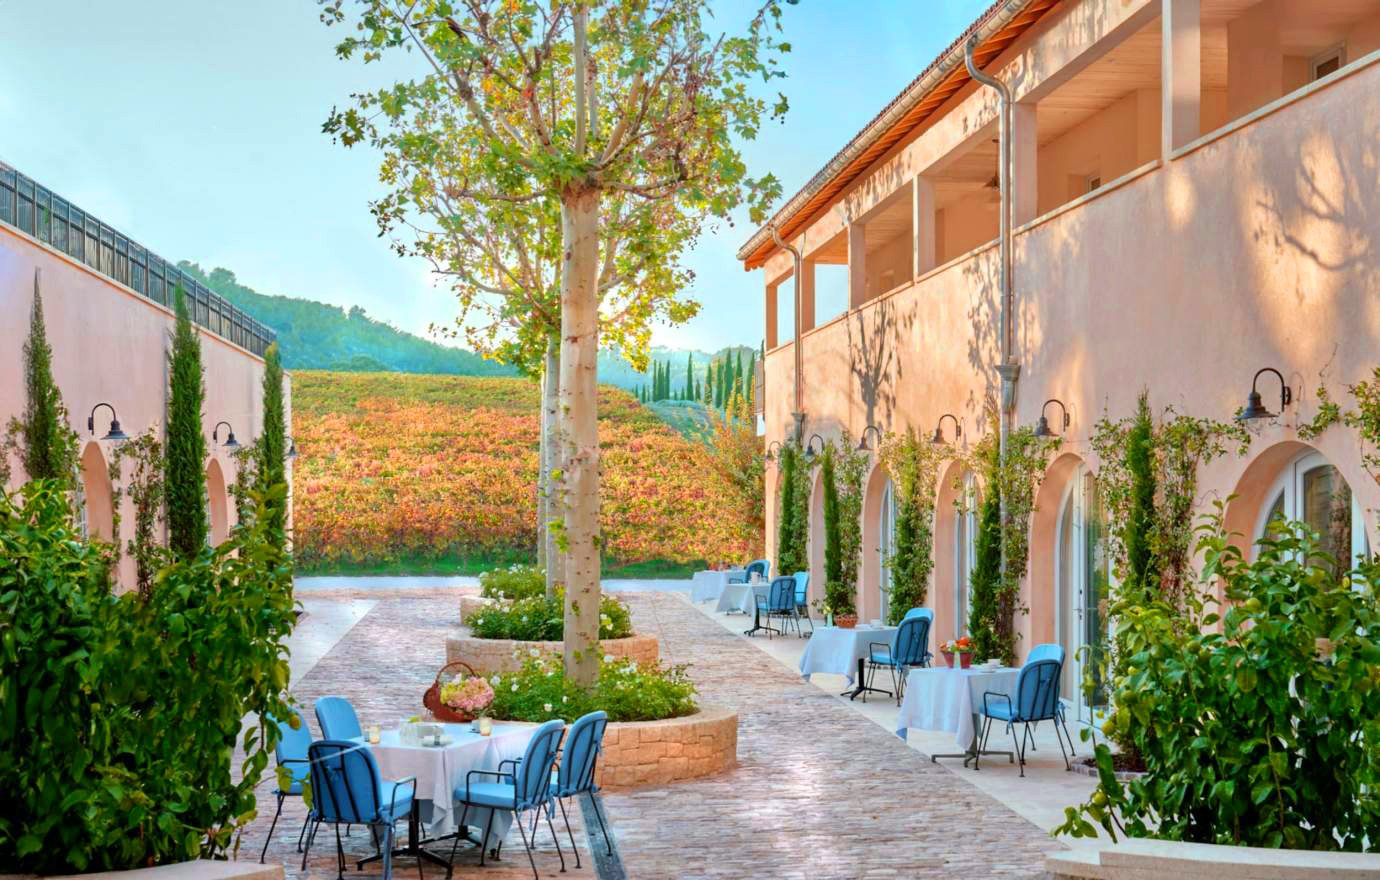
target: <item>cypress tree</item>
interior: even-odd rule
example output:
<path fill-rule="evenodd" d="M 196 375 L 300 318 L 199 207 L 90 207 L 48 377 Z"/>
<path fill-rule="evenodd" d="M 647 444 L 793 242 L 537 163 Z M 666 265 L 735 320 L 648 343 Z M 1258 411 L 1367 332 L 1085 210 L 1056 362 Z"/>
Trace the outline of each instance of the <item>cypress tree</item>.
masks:
<path fill-rule="evenodd" d="M 741 350 L 735 353 L 733 391 L 742 396 L 743 386 L 743 363 L 741 355 Z"/>
<path fill-rule="evenodd" d="M 1149 406 L 1147 393 L 1143 391 L 1139 397 L 1136 415 L 1127 439 L 1127 467 L 1130 478 L 1130 505 L 1128 515 L 1130 523 L 1126 539 L 1127 574 L 1126 587 L 1142 591 L 1147 597 L 1159 583 L 1159 577 L 1152 547 L 1152 533 L 1155 522 L 1155 503 L 1156 481 L 1153 454 L 1153 422 Z"/>
<path fill-rule="evenodd" d="M 10 431 L 22 438 L 20 454 L 22 465 L 29 480 L 47 479 L 59 481 L 70 488 L 76 474 L 78 440 L 68 424 L 68 414 L 59 389 L 52 376 L 52 350 L 47 340 L 42 301 L 36 274 L 31 310 L 29 335 L 22 349 L 26 388 L 26 405 L 22 419 L 12 421 Z"/>
<path fill-rule="evenodd" d="M 267 528 L 269 539 L 279 548 L 286 547 L 286 429 L 283 393 L 283 372 L 278 346 L 274 342 L 265 352 L 265 370 L 263 380 L 263 433 L 258 445 L 258 478 L 261 489 L 267 490 L 282 486 L 282 495 L 273 497 L 267 507 Z"/>
<path fill-rule="evenodd" d="M 975 538 L 975 562 L 970 576 L 971 594 L 968 627 L 977 658 L 982 659 L 997 657 L 1010 661 L 1014 659 L 1010 654 L 1013 647 L 1002 644 L 1000 633 L 1001 541 L 1000 493 L 998 489 L 996 448 L 993 444 L 988 465 L 987 493 L 979 509 L 978 533 Z"/>
<path fill-rule="evenodd" d="M 780 575 L 785 576 L 804 569 L 806 559 L 795 537 L 800 530 L 796 522 L 797 507 L 795 503 L 798 462 L 798 454 L 794 444 L 786 444 L 782 449 L 778 462 L 780 469 L 780 477 L 778 501 L 778 511 L 777 568 Z"/>
<path fill-rule="evenodd" d="M 843 581 L 843 568 L 840 539 L 839 498 L 836 476 L 835 449 L 832 443 L 825 446 L 821 468 L 821 477 L 823 493 L 823 524 L 825 537 L 824 558 L 826 591 L 830 590 L 830 585 L 841 585 Z"/>
<path fill-rule="evenodd" d="M 754 411 L 755 378 L 756 362 L 755 351 L 749 353 L 748 367 L 747 370 L 744 397 L 747 403 L 747 410 L 750 415 Z"/>
<path fill-rule="evenodd" d="M 167 424 L 167 446 L 165 464 L 165 505 L 169 536 L 169 546 L 176 558 L 184 560 L 195 557 L 206 545 L 209 528 L 206 504 L 205 468 L 208 446 L 202 431 L 204 388 L 199 339 L 192 325 L 184 293 L 179 283 L 175 293 L 176 325 L 170 359 L 170 394 Z"/>
<path fill-rule="evenodd" d="M 694 387 L 695 381 L 693 369 L 693 355 L 688 353 L 687 360 L 686 381 L 684 395 L 685 399 L 689 400 L 694 398 Z"/>

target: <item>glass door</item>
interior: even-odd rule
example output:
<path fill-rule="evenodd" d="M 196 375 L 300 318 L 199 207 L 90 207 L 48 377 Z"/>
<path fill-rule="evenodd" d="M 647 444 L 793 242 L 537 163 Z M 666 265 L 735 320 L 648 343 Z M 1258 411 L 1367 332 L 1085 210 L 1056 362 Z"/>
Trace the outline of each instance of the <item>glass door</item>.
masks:
<path fill-rule="evenodd" d="M 888 618 L 889 598 L 892 586 L 891 562 L 895 549 L 896 504 L 894 484 L 888 479 L 884 487 L 880 515 L 880 540 L 879 544 L 880 566 L 879 588 L 880 596 L 879 606 L 881 619 L 885 622 Z"/>
<path fill-rule="evenodd" d="M 1056 561 L 1058 601 L 1056 607 L 1056 632 L 1066 657 L 1061 679 L 1060 696 L 1080 720 L 1091 722 L 1105 709 L 1107 698 L 1100 670 L 1106 649 L 1108 626 L 1106 611 L 1110 580 L 1105 538 L 1106 524 L 1094 476 L 1081 466 L 1065 495 L 1060 514 Z M 1085 679 L 1092 679 L 1092 694 L 1085 692 Z"/>
<path fill-rule="evenodd" d="M 954 546 L 955 574 L 953 587 L 954 627 L 953 638 L 957 639 L 967 634 L 971 587 L 971 573 L 975 563 L 975 546 L 979 503 L 975 476 L 968 472 L 964 477 L 960 502 L 955 508 L 955 539 Z"/>

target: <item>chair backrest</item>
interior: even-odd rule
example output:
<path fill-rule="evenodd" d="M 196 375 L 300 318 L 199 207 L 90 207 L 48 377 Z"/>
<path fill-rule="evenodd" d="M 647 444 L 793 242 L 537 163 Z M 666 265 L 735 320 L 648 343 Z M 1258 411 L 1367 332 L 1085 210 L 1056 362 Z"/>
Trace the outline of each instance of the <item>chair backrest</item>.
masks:
<path fill-rule="evenodd" d="M 904 616 L 903 621 L 915 618 L 924 618 L 932 622 L 934 617 L 932 609 L 920 607 L 916 607 L 908 610 Z"/>
<path fill-rule="evenodd" d="M 550 781 L 562 735 L 565 729 L 565 720 L 553 719 L 538 727 L 530 740 L 522 761 L 516 771 L 514 779 L 517 809 L 522 810 L 546 803 L 550 796 Z"/>
<path fill-rule="evenodd" d="M 752 561 L 746 568 L 746 580 L 750 582 L 754 573 L 759 573 L 764 580 L 769 577 L 770 567 L 770 563 L 766 558 Z"/>
<path fill-rule="evenodd" d="M 359 743 L 329 739 L 313 743 L 309 748 L 312 806 L 322 820 L 329 823 L 366 824 L 380 819 L 381 791 L 380 773 L 372 753 Z"/>
<path fill-rule="evenodd" d="M 923 664 L 928 654 L 928 639 L 931 622 L 930 618 L 921 616 L 908 617 L 902 621 L 894 636 L 890 654 L 897 664 L 907 666 L 919 666 Z"/>
<path fill-rule="evenodd" d="M 1064 647 L 1056 643 L 1045 643 L 1033 646 L 1026 659 L 1027 663 L 1048 659 L 1057 660 L 1061 665 L 1065 660 L 1065 652 Z"/>
<path fill-rule="evenodd" d="M 806 604 L 808 594 L 809 576 L 808 572 L 801 571 L 794 574 L 795 586 L 794 597 L 797 605 L 802 605 Z"/>
<path fill-rule="evenodd" d="M 1057 710 L 1061 662 L 1054 659 L 1044 659 L 1026 663 L 1020 670 L 1015 700 L 1017 721 L 1036 721 L 1054 718 Z"/>
<path fill-rule="evenodd" d="M 593 790 L 596 763 L 607 724 L 607 714 L 603 711 L 595 711 L 582 716 L 574 722 L 567 733 L 556 785 L 562 797 Z"/>
<path fill-rule="evenodd" d="M 326 696 L 318 699 L 315 704 L 315 711 L 321 731 L 323 739 L 334 740 L 347 740 L 362 737 L 361 726 L 353 706 L 346 698 L 338 696 Z"/>
<path fill-rule="evenodd" d="M 306 720 L 299 711 L 293 708 L 291 713 L 297 720 L 298 726 L 295 730 L 289 721 L 270 718 L 279 727 L 280 737 L 275 747 L 275 760 L 280 767 L 286 764 L 294 781 L 299 782 L 306 780 L 310 774 L 307 762 L 309 758 L 309 749 L 312 743 L 312 735 Z"/>
<path fill-rule="evenodd" d="M 795 602 L 796 578 L 789 576 L 784 576 L 773 579 L 770 585 L 767 604 L 767 610 L 774 612 L 784 612 L 793 610 Z"/>

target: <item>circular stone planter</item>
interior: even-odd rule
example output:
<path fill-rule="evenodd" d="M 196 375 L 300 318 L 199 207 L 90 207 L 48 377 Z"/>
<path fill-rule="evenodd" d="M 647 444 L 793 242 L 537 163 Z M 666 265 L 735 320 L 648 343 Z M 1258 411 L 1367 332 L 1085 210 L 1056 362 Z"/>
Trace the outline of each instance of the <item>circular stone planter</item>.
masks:
<path fill-rule="evenodd" d="M 738 718 L 736 711 L 714 707 L 702 707 L 700 711 L 690 716 L 659 721 L 610 723 L 605 732 L 602 752 L 597 767 L 599 784 L 605 788 L 659 785 L 716 774 L 736 765 Z"/>
<path fill-rule="evenodd" d="M 499 605 L 497 600 L 474 595 L 461 596 L 460 603 L 460 624 L 465 625 L 474 616 L 480 612 Z"/>
<path fill-rule="evenodd" d="M 476 671 L 482 673 L 518 671 L 535 648 L 541 655 L 562 654 L 564 647 L 561 641 L 525 641 L 475 638 L 467 632 L 446 639 L 446 662 L 464 662 Z M 640 664 L 653 664 L 659 660 L 658 640 L 653 636 L 635 634 L 627 638 L 603 640 L 600 644 L 603 653 L 618 658 L 630 658 Z"/>

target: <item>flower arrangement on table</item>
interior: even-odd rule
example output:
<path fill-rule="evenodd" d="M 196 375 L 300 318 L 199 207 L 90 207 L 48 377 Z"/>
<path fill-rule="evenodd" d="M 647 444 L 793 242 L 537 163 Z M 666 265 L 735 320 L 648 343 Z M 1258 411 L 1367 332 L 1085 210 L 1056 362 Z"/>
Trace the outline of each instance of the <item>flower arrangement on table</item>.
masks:
<path fill-rule="evenodd" d="M 472 720 L 482 715 L 494 701 L 495 693 L 489 682 L 482 677 L 457 675 L 452 681 L 442 684 L 440 691 L 441 702 L 463 720 Z"/>
<path fill-rule="evenodd" d="M 970 668 L 973 655 L 975 649 L 969 636 L 964 636 L 958 639 L 945 642 L 940 649 L 950 667 Z M 954 663 L 957 658 L 958 664 Z"/>

